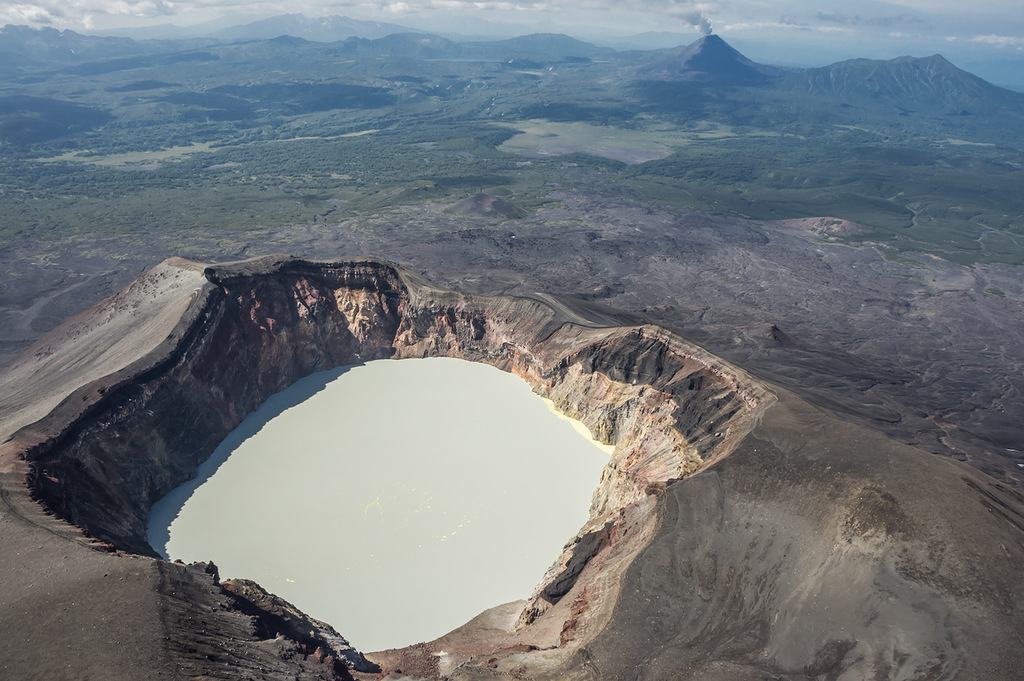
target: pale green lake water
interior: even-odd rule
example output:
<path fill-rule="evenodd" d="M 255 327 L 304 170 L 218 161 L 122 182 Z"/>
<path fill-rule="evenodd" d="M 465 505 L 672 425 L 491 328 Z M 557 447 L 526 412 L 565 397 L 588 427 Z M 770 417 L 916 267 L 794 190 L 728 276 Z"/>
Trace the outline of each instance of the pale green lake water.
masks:
<path fill-rule="evenodd" d="M 491 606 L 527 597 L 567 542 L 586 521 L 591 498 L 610 450 L 587 438 L 585 427 L 559 415 L 520 378 L 489 366 L 450 358 L 375 361 L 307 377 L 273 397 L 234 431 L 201 469 L 196 480 L 177 489 L 153 507 L 148 534 L 153 547 L 170 559 L 216 562 L 223 578 L 249 577 L 316 618 L 327 621 L 361 651 L 379 650 L 437 638 Z"/>

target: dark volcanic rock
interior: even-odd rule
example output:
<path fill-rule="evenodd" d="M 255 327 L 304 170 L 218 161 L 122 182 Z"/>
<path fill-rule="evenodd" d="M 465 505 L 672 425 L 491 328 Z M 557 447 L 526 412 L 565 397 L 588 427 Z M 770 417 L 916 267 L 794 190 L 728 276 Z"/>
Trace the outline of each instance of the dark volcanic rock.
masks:
<path fill-rule="evenodd" d="M 629 679 L 1017 678 L 1024 656 L 1017 643 L 1024 629 L 1018 604 L 1024 601 L 1024 497 L 965 465 L 932 456 L 836 418 L 755 379 L 668 331 L 580 303 L 550 296 L 474 297 L 441 290 L 413 275 L 381 261 L 326 262 L 267 258 L 209 267 L 178 260 L 165 262 L 120 293 L 42 339 L 0 375 L 0 434 L 0 571 L 0 647 L 5 675 L 124 679 L 197 677 L 342 678 L 373 667 L 337 633 L 245 579 L 221 584 L 210 565 L 191 568 L 155 559 L 144 534 L 150 504 L 190 476 L 224 436 L 267 397 L 312 371 L 380 357 L 454 356 L 487 363 L 517 374 L 616 448 L 595 493 L 590 517 L 527 602 L 485 614 L 437 641 L 371 657 L 385 675 L 411 671 L 431 677 Z M 793 342 L 777 327 L 764 327 L 766 343 Z"/>
<path fill-rule="evenodd" d="M 237 579 L 224 582 L 224 589 L 233 595 L 240 610 L 253 616 L 265 638 L 285 637 L 306 647 L 307 651 L 329 666 L 340 675 L 347 675 L 347 669 L 368 673 L 375 673 L 381 671 L 378 666 L 370 662 L 328 624 L 309 617 L 288 602 L 268 592 L 251 580 Z"/>

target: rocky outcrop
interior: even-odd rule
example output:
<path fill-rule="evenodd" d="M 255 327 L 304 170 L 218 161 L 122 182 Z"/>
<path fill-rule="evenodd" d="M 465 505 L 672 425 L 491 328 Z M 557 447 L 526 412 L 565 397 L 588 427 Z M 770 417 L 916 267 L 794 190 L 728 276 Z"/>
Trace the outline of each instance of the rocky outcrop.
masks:
<path fill-rule="evenodd" d="M 224 590 L 232 595 L 239 609 L 252 615 L 262 629 L 264 638 L 285 637 L 305 647 L 305 652 L 327 665 L 337 674 L 344 675 L 349 669 L 360 672 L 375 673 L 381 671 L 378 666 L 370 662 L 330 625 L 306 615 L 290 603 L 268 592 L 252 580 L 234 579 L 223 583 Z"/>
<path fill-rule="evenodd" d="M 166 656 L 151 662 L 154 672 L 187 663 L 194 674 L 215 676 L 217 664 L 249 672 L 264 665 L 279 674 L 358 674 L 365 661 L 340 636 L 244 579 L 225 585 L 156 558 L 144 535 L 150 505 L 190 476 L 221 440 L 267 397 L 313 371 L 380 358 L 449 356 L 487 363 L 520 376 L 615 449 L 593 498 L 589 519 L 540 581 L 534 596 L 500 621 L 485 618 L 435 642 L 372 658 L 387 675 L 402 667 L 451 678 L 755 678 L 783 674 L 788 678 L 948 678 L 985 668 L 992 678 L 1010 678 L 1023 660 L 1014 643 L 1024 626 L 1012 604 L 1024 597 L 1019 565 L 1024 554 L 1024 500 L 977 473 L 837 420 L 751 377 L 664 329 L 553 296 L 479 297 L 448 292 L 383 261 L 314 262 L 287 257 L 208 266 L 182 261 L 163 263 L 125 291 L 39 342 L 11 366 L 8 377 L 44 377 L 46 409 L 38 409 L 29 386 L 1 405 L 7 439 L 0 448 L 3 500 L 20 533 L 1 529 L 25 548 L 40 536 L 40 550 L 114 551 L 109 560 L 159 566 L 124 592 L 162 594 L 155 607 Z M 145 648 L 146 628 L 123 633 Z M 205 623 L 201 635 L 190 628 L 198 617 Z M 158 337 L 138 331 L 133 318 Z"/>

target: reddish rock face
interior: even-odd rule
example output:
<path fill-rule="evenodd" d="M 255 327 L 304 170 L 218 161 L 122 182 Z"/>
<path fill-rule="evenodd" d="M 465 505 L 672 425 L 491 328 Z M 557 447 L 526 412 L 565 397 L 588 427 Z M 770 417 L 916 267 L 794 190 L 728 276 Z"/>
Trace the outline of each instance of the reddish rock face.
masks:
<path fill-rule="evenodd" d="M 16 541 L 30 544 L 40 531 L 94 554 L 79 530 L 127 560 L 156 565 L 150 580 L 130 588 L 159 594 L 151 625 L 123 632 L 145 649 L 146 641 L 172 641 L 152 671 L 186 667 L 201 676 L 223 662 L 241 673 L 266 663 L 270 678 L 358 673 L 375 669 L 331 630 L 245 580 L 224 586 L 202 572 L 155 560 L 144 534 L 150 505 L 184 481 L 242 419 L 272 394 L 311 372 L 378 358 L 449 356 L 484 362 L 521 376 L 562 410 L 616 449 L 594 496 L 589 519 L 526 603 L 483 616 L 437 641 L 370 657 L 387 673 L 412 670 L 429 677 L 490 678 L 503 674 L 523 678 L 758 678 L 774 673 L 804 678 L 877 677 L 926 672 L 941 679 L 981 663 L 1015 674 L 1022 654 L 1013 644 L 1024 626 L 1009 602 L 1020 602 L 1024 524 L 991 522 L 991 499 L 1024 519 L 1024 502 L 977 473 L 841 422 L 750 376 L 666 330 L 551 298 L 471 297 L 443 290 L 381 261 L 325 262 L 269 258 L 207 267 L 183 261 L 164 263 L 122 293 L 43 340 L 10 367 L 14 376 L 47 376 L 45 397 L 53 407 L 33 423 L 31 390 L 0 406 L 12 427 L 1 452 L 5 504 L 29 525 Z M 163 338 L 125 348 L 125 317 L 134 313 Z M 86 356 L 61 349 L 84 338 L 93 352 Z M 25 488 L 53 517 L 39 519 L 38 506 L 16 495 Z M 54 356 L 67 368 L 58 380 L 47 373 Z M 984 558 L 990 567 L 984 574 L 967 567 Z M 125 666 L 110 678 L 133 678 Z M 982 635 L 996 621 L 1000 633 Z M 942 498 L 919 492 L 925 484 Z"/>

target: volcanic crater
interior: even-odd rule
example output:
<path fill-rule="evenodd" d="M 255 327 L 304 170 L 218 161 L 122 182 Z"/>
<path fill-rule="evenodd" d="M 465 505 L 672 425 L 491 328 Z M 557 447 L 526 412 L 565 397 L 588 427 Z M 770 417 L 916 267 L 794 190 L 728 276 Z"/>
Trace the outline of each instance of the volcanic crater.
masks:
<path fill-rule="evenodd" d="M 627 315 L 556 296 L 486 297 L 449 292 L 383 260 L 320 261 L 269 257 L 214 265 L 173 258 L 153 268 L 125 289 L 46 336 L 6 367 L 0 379 L 0 501 L 5 608 L 0 615 L 0 639 L 8 672 L 114 678 L 447 678 L 700 679 L 979 678 L 1013 678 L 1023 663 L 1024 617 L 1012 606 L 1024 598 L 1024 497 L 966 465 L 933 456 L 842 420 L 750 375 L 662 328 Z M 215 566 L 159 560 L 145 538 L 151 504 L 191 476 L 225 436 L 271 395 L 313 372 L 372 359 L 454 356 L 512 371 L 615 450 L 594 495 L 589 518 L 526 602 L 498 606 L 436 641 L 363 656 L 337 632 L 246 579 L 221 581 Z"/>

